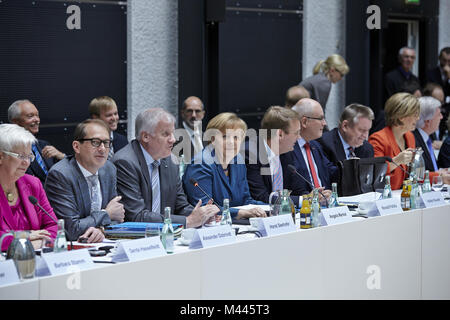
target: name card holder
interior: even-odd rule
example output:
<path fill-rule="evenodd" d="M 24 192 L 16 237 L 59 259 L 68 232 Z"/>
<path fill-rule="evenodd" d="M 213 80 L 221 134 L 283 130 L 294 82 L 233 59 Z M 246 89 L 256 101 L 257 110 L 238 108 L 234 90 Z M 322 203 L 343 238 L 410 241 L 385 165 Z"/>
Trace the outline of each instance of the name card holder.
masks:
<path fill-rule="evenodd" d="M 433 207 L 442 206 L 446 204 L 446 203 L 441 193 L 442 192 L 438 192 L 434 191 L 433 192 L 429 192 L 421 194 L 421 198 L 424 204 L 425 208 L 429 208 Z"/>
<path fill-rule="evenodd" d="M 252 225 L 257 224 L 257 228 L 260 233 L 262 237 L 268 237 L 272 236 L 296 231 L 296 228 L 291 215 L 289 214 L 281 215 L 263 218 L 252 218 Z"/>
<path fill-rule="evenodd" d="M 19 278 L 13 259 L 9 259 L 4 261 L 0 262 L 0 286 L 7 285 L 15 284 L 20 282 L 20 278 Z"/>
<path fill-rule="evenodd" d="M 133 240 L 123 241 L 119 242 L 116 253 L 112 259 L 113 262 L 136 261 L 142 260 L 155 257 L 162 256 L 167 254 L 161 242 L 159 237 L 150 237 L 148 238 L 144 238 Z"/>
<path fill-rule="evenodd" d="M 87 249 L 81 249 L 77 250 L 74 250 L 55 253 L 47 253 L 43 255 L 42 259 L 45 263 L 50 275 L 58 275 L 62 274 L 71 273 L 92 268 L 94 268 L 94 264 L 92 259 Z M 45 272 L 43 269 L 41 272 Z"/>
<path fill-rule="evenodd" d="M 196 230 L 189 246 L 190 249 L 194 249 L 211 247 L 224 244 L 232 243 L 236 242 L 236 236 L 234 230 L 228 225 L 221 225 L 213 227 L 197 229 Z"/>
<path fill-rule="evenodd" d="M 403 213 L 403 210 L 401 206 L 400 199 L 398 198 L 388 198 L 386 199 L 382 199 L 375 201 L 375 203 L 377 210 L 372 212 L 369 216 L 384 216 L 394 214 Z"/>
<path fill-rule="evenodd" d="M 322 217 L 321 222 L 323 226 L 330 225 L 345 223 L 353 221 L 352 215 L 348 207 L 349 206 L 341 206 L 337 207 L 322 209 L 321 214 L 322 212 Z"/>

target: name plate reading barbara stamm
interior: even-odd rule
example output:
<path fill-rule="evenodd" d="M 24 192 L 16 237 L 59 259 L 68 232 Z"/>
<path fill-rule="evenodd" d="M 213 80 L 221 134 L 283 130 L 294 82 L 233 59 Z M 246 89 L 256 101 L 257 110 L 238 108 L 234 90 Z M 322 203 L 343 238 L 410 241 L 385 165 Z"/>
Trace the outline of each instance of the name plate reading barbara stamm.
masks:
<path fill-rule="evenodd" d="M 189 246 L 190 249 L 194 249 L 211 247 L 224 244 L 233 243 L 236 241 L 235 231 L 228 225 L 221 225 L 217 226 L 211 227 L 206 227 L 199 229 L 197 229 Z"/>
<path fill-rule="evenodd" d="M 122 241 L 118 245 L 116 253 L 112 259 L 113 262 L 136 261 L 142 260 L 155 257 L 162 256 L 167 254 L 158 236 L 150 237 L 138 239 L 134 240 Z"/>
<path fill-rule="evenodd" d="M 398 198 L 389 198 L 385 199 L 382 199 L 375 202 L 378 211 L 377 215 L 384 216 L 392 214 L 403 213 L 403 210 L 401 206 L 400 199 Z"/>
<path fill-rule="evenodd" d="M 57 275 L 76 272 L 83 270 L 89 269 L 94 267 L 93 261 L 87 249 L 80 249 L 78 250 L 65 251 L 56 253 L 45 253 L 42 257 L 51 275 Z"/>
<path fill-rule="evenodd" d="M 322 214 L 323 218 L 321 222 L 322 222 L 322 225 L 332 225 L 350 222 L 353 220 L 352 215 L 348 207 L 349 206 L 341 206 L 337 207 L 322 209 Z"/>
<path fill-rule="evenodd" d="M 433 191 L 433 192 L 422 193 L 421 197 L 424 203 L 425 207 L 425 208 L 429 208 L 433 207 L 442 206 L 446 204 L 441 192 L 437 192 Z"/>

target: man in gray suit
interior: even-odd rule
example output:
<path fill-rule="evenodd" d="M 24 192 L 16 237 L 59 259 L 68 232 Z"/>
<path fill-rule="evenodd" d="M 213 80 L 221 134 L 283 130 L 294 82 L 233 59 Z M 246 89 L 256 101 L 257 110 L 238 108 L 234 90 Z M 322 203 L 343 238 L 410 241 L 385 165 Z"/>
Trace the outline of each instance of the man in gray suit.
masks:
<path fill-rule="evenodd" d="M 118 192 L 122 197 L 125 209 L 125 221 L 139 221 L 162 222 L 163 218 L 164 207 L 171 207 L 171 213 L 172 223 L 181 223 L 187 228 L 200 226 L 218 212 L 219 208 L 211 204 L 201 205 L 201 200 L 193 208 L 187 201 L 179 175 L 178 165 L 171 160 L 171 150 L 175 142 L 174 131 L 175 118 L 171 114 L 160 108 L 150 108 L 140 113 L 135 120 L 136 139 L 130 143 L 114 155 L 113 161 L 117 169 L 117 184 Z"/>
<path fill-rule="evenodd" d="M 104 238 L 103 227 L 115 223 L 124 221 L 124 209 L 116 190 L 116 170 L 113 164 L 107 160 L 109 148 L 111 144 L 109 128 L 102 120 L 90 119 L 78 124 L 74 132 L 74 140 L 72 144 L 75 155 L 67 157 L 60 161 L 51 168 L 46 179 L 45 190 L 50 203 L 56 215 L 65 220 L 65 226 L 68 232 L 67 237 L 71 240 L 76 240 L 80 237 L 87 238 L 87 242 L 101 242 Z"/>

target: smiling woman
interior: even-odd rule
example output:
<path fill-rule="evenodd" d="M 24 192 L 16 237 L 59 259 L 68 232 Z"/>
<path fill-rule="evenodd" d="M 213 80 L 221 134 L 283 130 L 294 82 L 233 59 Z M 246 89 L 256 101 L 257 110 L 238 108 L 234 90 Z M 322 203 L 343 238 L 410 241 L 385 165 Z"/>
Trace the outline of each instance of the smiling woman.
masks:
<path fill-rule="evenodd" d="M 36 211 L 36 207 L 29 202 L 28 197 L 33 196 L 38 199 L 39 204 L 56 220 L 53 210 L 49 204 L 40 180 L 25 173 L 34 157 L 31 151 L 31 145 L 37 140 L 29 131 L 15 124 L 2 124 L 0 127 L 0 183 L 2 190 L 0 197 L 0 235 L 11 231 L 24 230 L 32 230 L 30 238 L 34 247 L 39 249 L 41 240 L 45 238 L 56 238 L 57 225 L 51 218 L 40 212 Z M 2 250 L 6 250 L 13 238 L 9 236 L 2 244 Z"/>

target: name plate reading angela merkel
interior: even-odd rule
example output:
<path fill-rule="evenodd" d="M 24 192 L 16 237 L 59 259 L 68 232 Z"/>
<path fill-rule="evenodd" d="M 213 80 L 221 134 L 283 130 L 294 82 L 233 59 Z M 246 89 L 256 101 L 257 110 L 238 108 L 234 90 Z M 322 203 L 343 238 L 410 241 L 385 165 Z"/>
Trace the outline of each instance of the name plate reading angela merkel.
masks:
<path fill-rule="evenodd" d="M 256 220 L 253 224 L 257 222 L 258 226 L 258 230 L 263 237 L 270 236 L 292 232 L 296 231 L 295 225 L 292 218 L 291 214 L 285 214 L 281 215 L 263 218 L 252 218 Z"/>
<path fill-rule="evenodd" d="M 426 208 L 436 207 L 438 206 L 442 206 L 446 204 L 441 192 L 433 192 L 435 191 L 431 192 L 423 193 L 421 196 L 423 201 Z"/>
<path fill-rule="evenodd" d="M 194 249 L 211 247 L 224 244 L 233 243 L 236 241 L 235 231 L 228 225 L 219 225 L 221 226 L 208 227 L 197 229 L 189 246 L 190 249 Z"/>
<path fill-rule="evenodd" d="M 166 255 L 166 252 L 158 236 L 154 236 L 156 237 L 151 237 L 138 239 L 134 240 L 122 241 L 118 245 L 116 253 L 112 259 L 113 262 L 136 261 L 142 260 L 155 257 Z"/>
<path fill-rule="evenodd" d="M 323 218 L 321 222 L 322 222 L 322 225 L 332 225 L 344 223 L 353 221 L 352 216 L 347 206 L 341 206 L 337 207 L 330 208 L 324 209 L 322 209 L 322 214 Z"/>

